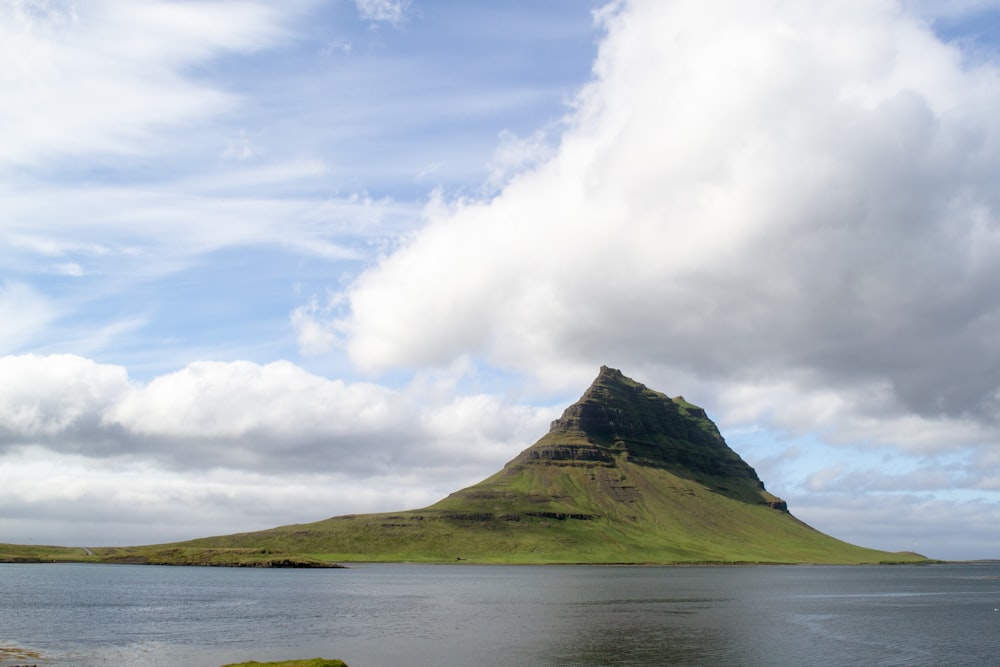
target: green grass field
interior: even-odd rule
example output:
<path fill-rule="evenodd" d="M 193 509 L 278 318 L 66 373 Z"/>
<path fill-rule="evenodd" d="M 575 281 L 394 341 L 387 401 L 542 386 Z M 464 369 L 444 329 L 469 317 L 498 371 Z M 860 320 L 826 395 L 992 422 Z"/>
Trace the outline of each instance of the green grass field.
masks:
<path fill-rule="evenodd" d="M 581 563 L 662 564 L 707 563 L 875 563 L 924 561 L 921 555 L 870 550 L 837 540 L 762 502 L 750 503 L 730 497 L 694 480 L 679 477 L 666 470 L 621 462 L 615 466 L 541 465 L 508 468 L 480 484 L 458 492 L 423 510 L 337 517 L 313 523 L 291 525 L 257 532 L 198 539 L 176 544 L 117 548 L 92 548 L 90 557 L 81 549 L 0 545 L 0 561 L 14 558 L 64 561 L 265 567 L 317 566 L 325 564 L 358 562 L 513 563 L 534 564 Z"/>
<path fill-rule="evenodd" d="M 896 563 L 925 561 L 919 554 L 883 552 L 855 546 L 827 536 L 770 504 L 778 501 L 753 479 L 681 476 L 665 468 L 629 462 L 627 452 L 615 452 L 599 462 L 584 460 L 551 460 L 520 457 L 484 482 L 457 492 L 428 508 L 399 512 L 342 516 L 307 524 L 290 525 L 257 532 L 198 539 L 172 544 L 117 548 L 73 548 L 0 545 L 0 560 L 9 562 L 60 561 L 259 567 L 314 567 L 347 562 L 590 563 L 653 564 L 715 563 Z M 545 446 L 563 447 L 559 441 Z"/>
<path fill-rule="evenodd" d="M 321 561 L 347 562 L 388 561 L 496 563 L 620 563 L 643 564 L 704 563 L 854 563 L 917 562 L 924 559 L 916 554 L 883 552 L 851 545 L 814 530 L 791 515 L 761 502 L 753 504 L 723 494 L 694 480 L 679 477 L 665 470 L 621 462 L 615 466 L 543 465 L 508 468 L 480 484 L 458 492 L 424 510 L 337 517 L 310 524 L 291 525 L 258 532 L 194 540 L 183 544 L 188 549 L 265 549 L 277 553 L 295 553 Z"/>

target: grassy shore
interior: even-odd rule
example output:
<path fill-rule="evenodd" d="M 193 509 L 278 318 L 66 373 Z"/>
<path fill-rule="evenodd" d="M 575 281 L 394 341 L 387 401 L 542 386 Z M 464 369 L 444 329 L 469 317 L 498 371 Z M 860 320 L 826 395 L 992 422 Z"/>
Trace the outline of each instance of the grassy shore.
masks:
<path fill-rule="evenodd" d="M 54 563 L 61 562 L 164 565 L 211 566 L 265 568 L 335 568 L 339 566 L 330 561 L 288 551 L 263 548 L 212 548 L 163 545 L 128 547 L 95 547 L 91 548 L 0 544 L 0 563 Z"/>

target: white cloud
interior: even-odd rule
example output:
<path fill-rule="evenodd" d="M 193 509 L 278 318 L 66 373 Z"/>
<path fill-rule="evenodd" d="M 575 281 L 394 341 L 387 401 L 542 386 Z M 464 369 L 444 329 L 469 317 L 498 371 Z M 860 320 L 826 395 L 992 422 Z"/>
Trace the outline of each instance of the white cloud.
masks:
<path fill-rule="evenodd" d="M 829 444 L 844 446 L 891 446 L 915 455 L 929 455 L 959 450 L 968 447 L 992 447 L 1000 438 L 1000 430 L 991 418 L 976 419 L 970 414 L 924 416 L 911 412 L 898 399 L 891 385 L 883 381 L 824 388 L 820 386 L 821 377 L 805 378 L 792 376 L 779 381 L 757 383 L 746 381 L 712 390 L 720 412 L 719 421 L 736 425 L 765 423 L 784 432 L 799 435 L 810 432 L 822 435 Z"/>
<path fill-rule="evenodd" d="M 799 428 L 830 428 L 826 435 L 896 442 L 923 437 L 926 449 L 995 439 L 1000 367 L 983 362 L 1000 354 L 995 333 L 1000 316 L 1000 182 L 1000 74 L 994 65 L 969 66 L 955 47 L 941 43 L 923 20 L 906 14 L 895 2 L 778 3 L 768 0 L 659 2 L 638 0 L 603 14 L 608 32 L 594 69 L 596 80 L 582 92 L 554 157 L 517 178 L 494 199 L 429 210 L 426 228 L 363 275 L 346 291 L 351 313 L 336 324 L 354 361 L 373 370 L 440 364 L 466 355 L 534 375 L 540 382 L 579 382 L 604 362 L 669 383 L 680 377 L 693 377 L 714 396 L 742 387 L 785 386 L 796 414 L 784 419 Z"/>
<path fill-rule="evenodd" d="M 409 4 L 408 0 L 354 0 L 361 17 L 365 20 L 379 22 L 385 22 L 394 25 L 398 25 L 403 19 Z"/>
<path fill-rule="evenodd" d="M 108 422 L 120 424 L 135 433 L 144 435 L 157 434 L 190 438 L 232 438 L 245 437 L 257 431 L 267 431 L 284 438 L 294 432 L 316 431 L 317 403 L 330 411 L 329 426 L 337 429 L 345 413 L 351 414 L 369 402 L 380 406 L 384 404 L 384 394 L 368 397 L 361 392 L 352 395 L 342 383 L 328 381 L 309 374 L 286 362 L 278 362 L 262 366 L 248 362 L 197 362 L 182 370 L 157 378 L 116 405 L 106 416 Z"/>
<path fill-rule="evenodd" d="M 249 362 L 198 362 L 145 383 L 132 382 L 124 368 L 70 355 L 0 357 L 0 449 L 9 453 L 33 446 L 62 454 L 146 462 L 165 469 L 193 471 L 219 469 L 354 475 L 361 478 L 405 474 L 419 479 L 421 471 L 434 471 L 439 483 L 468 483 L 484 469 L 501 465 L 526 445 L 526 440 L 540 437 L 554 415 L 551 410 L 513 404 L 485 395 L 468 396 L 431 389 L 423 379 L 403 391 L 369 383 L 345 383 L 316 376 L 286 361 L 261 365 Z"/>
<path fill-rule="evenodd" d="M 10 540 L 90 545 L 149 543 L 297 523 L 340 514 L 421 507 L 486 476 L 542 435 L 562 407 L 531 407 L 488 394 L 456 392 L 456 384 L 471 369 L 462 362 L 446 372 L 423 374 L 402 392 L 367 383 L 350 384 L 314 376 L 286 362 L 268 364 L 200 362 L 143 384 L 130 381 L 124 368 L 69 355 L 42 356 L 0 357 L 0 430 L 6 484 L 0 490 L 0 527 Z M 996 513 L 995 505 L 982 498 L 931 498 L 932 493 L 957 487 L 987 493 L 997 482 L 983 470 L 996 462 L 985 457 L 924 463 L 894 472 L 887 467 L 854 467 L 844 464 L 814 470 L 799 489 L 768 485 L 790 501 L 794 514 L 821 530 L 853 542 L 891 550 L 917 548 L 936 558 L 989 556 L 990 540 L 976 537 Z"/>
<path fill-rule="evenodd" d="M 307 355 L 315 355 L 328 352 L 338 344 L 338 338 L 325 318 L 331 306 L 322 307 L 317 298 L 313 297 L 305 304 L 294 309 L 290 315 L 291 324 L 296 334 L 297 345 L 301 353 Z"/>
<path fill-rule="evenodd" d="M 0 229 L 0 258 L 10 266 L 36 271 L 41 258 L 44 266 L 61 266 L 85 274 L 101 274 L 133 284 L 139 279 L 167 274 L 187 267 L 200 256 L 224 248 L 252 246 L 276 248 L 333 260 L 357 260 L 365 251 L 369 232 L 374 238 L 382 224 L 402 215 L 400 205 L 354 196 L 317 201 L 311 198 L 266 191 L 296 179 L 300 184 L 323 173 L 321 167 L 313 161 L 230 173 L 223 177 L 207 177 L 197 187 L 188 183 L 160 183 L 143 187 L 43 187 L 14 192 L 0 192 L 0 214 L 6 217 Z"/>
<path fill-rule="evenodd" d="M 850 495 L 826 494 L 812 494 L 793 499 L 796 515 L 817 529 L 852 543 L 890 551 L 914 551 L 937 559 L 976 559 L 996 557 L 995 528 L 1000 517 L 1000 509 L 995 502 L 984 499 L 960 501 L 936 498 L 928 494 L 908 494 L 867 493 Z"/>
<path fill-rule="evenodd" d="M 155 130 L 165 126 L 196 122 L 233 106 L 233 96 L 182 75 L 185 69 L 221 53 L 255 51 L 285 38 L 281 13 L 265 3 L 245 2 L 184 3 L 100 1 L 83 4 L 6 3 L 0 11 L 0 51 L 8 65 L 0 73 L 0 84 L 6 92 L 0 102 L 0 122 L 6 128 L 0 163 L 32 164 L 49 157 L 95 151 L 122 153 L 146 152 L 161 147 Z"/>
<path fill-rule="evenodd" d="M 548 138 L 545 132 L 540 130 L 529 137 L 521 137 L 509 131 L 500 132 L 498 145 L 490 162 L 489 167 L 490 172 L 486 184 L 487 190 L 491 192 L 499 189 L 508 183 L 511 178 L 522 173 L 549 158 L 553 154 L 553 149 L 548 143 Z"/>
<path fill-rule="evenodd" d="M 154 278 L 190 267 L 198 258 L 223 248 L 253 246 L 274 248 L 341 261 L 357 259 L 365 253 L 364 233 L 400 211 L 390 203 L 352 195 L 318 197 L 328 166 L 314 155 L 266 158 L 268 151 L 251 142 L 257 133 L 220 127 L 216 124 L 252 102 L 229 91 L 212 69 L 221 57 L 265 50 L 291 41 L 290 27 L 307 2 L 273 3 L 246 1 L 179 2 L 101 0 L 85 3 L 5 3 L 0 9 L 0 53 L 9 65 L 0 72 L 0 125 L 6 129 L 0 158 L 0 262 L 10 271 L 37 278 L 34 303 L 49 306 L 48 322 L 58 316 L 83 317 L 82 300 L 107 298 Z M 45 318 L 36 307 L 0 335 L 0 352 L 17 351 L 16 333 Z M 88 290 L 58 290 L 53 274 L 85 278 Z"/>
<path fill-rule="evenodd" d="M 4 458 L 5 483 L 0 491 L 0 527 L 6 539 L 26 542 L 89 546 L 154 543 L 267 528 L 277 525 L 322 519 L 331 515 L 426 506 L 440 497 L 418 482 L 396 475 L 359 480 L 334 473 L 271 474 L 228 470 L 171 472 L 142 463 L 120 463 L 113 468 L 82 456 L 55 453 L 34 448 Z"/>
<path fill-rule="evenodd" d="M 923 21 L 982 9 L 986 2 L 922 3 L 915 19 L 887 0 L 795 3 L 743 0 L 614 3 L 599 14 L 607 30 L 592 82 L 579 96 L 555 146 L 544 133 L 502 136 L 490 168 L 489 201 L 431 201 L 422 232 L 391 237 L 414 212 L 391 201 L 335 194 L 364 180 L 325 154 L 279 145 L 290 136 L 257 114 L 263 98 L 243 99 L 219 82 L 243 82 L 212 69 L 218 58 L 290 43 L 289 3 L 235 2 L 14 3 L 0 7 L 1 125 L 10 130 L 0 151 L 0 262 L 13 275 L 43 275 L 33 287 L 12 277 L 0 287 L 0 354 L 50 348 L 52 336 L 74 336 L 71 349 L 89 353 L 151 322 L 144 306 L 119 309 L 115 321 L 63 327 L 72 281 L 115 292 L 114 279 L 138 285 L 225 247 L 278 247 L 337 262 L 362 258 L 381 248 L 387 255 L 339 296 L 310 299 L 290 314 L 301 353 L 347 350 L 367 370 L 425 369 L 405 388 L 328 380 L 289 363 L 193 362 L 191 350 L 163 352 L 181 369 L 139 383 L 120 366 L 67 355 L 0 357 L 1 533 L 91 544 L 125 526 L 131 543 L 257 528 L 347 512 L 421 506 L 491 472 L 542 434 L 557 411 L 465 388 L 479 367 L 524 374 L 535 386 L 582 389 L 605 362 L 659 389 L 683 392 L 730 426 L 816 436 L 858 460 L 836 469 L 805 454 L 771 484 L 799 516 L 842 538 L 891 549 L 911 540 L 893 523 L 986 534 L 996 503 L 903 495 L 959 488 L 995 492 L 1000 373 L 997 364 L 1000 261 L 998 71 L 937 40 Z M 445 117 L 457 120 L 523 104 L 538 90 L 509 88 L 453 96 Z M 346 104 L 332 124 L 370 136 L 401 119 L 392 105 L 370 104 L 374 117 Z M 357 2 L 364 20 L 400 24 L 406 2 Z M 911 465 L 887 473 L 860 453 L 892 445 Z M 420 94 L 403 126 L 443 113 L 439 97 Z M 410 180 L 421 164 L 449 171 L 437 153 L 392 166 Z M 969 458 L 938 470 L 934 459 L 961 451 Z M 795 495 L 811 482 L 824 505 Z M 112 178 L 80 176 L 110 165 Z M 307 113 L 294 125 L 315 132 Z M 858 529 L 859 514 L 878 519 Z"/>
<path fill-rule="evenodd" d="M 483 470 L 489 470 L 489 465 L 501 460 L 506 462 L 512 453 L 517 453 L 546 433 L 551 422 L 561 412 L 557 408 L 509 405 L 494 395 L 478 394 L 456 397 L 447 403 L 425 411 L 421 416 L 422 426 L 429 435 L 430 445 L 428 454 L 444 459 L 481 461 Z"/>
<path fill-rule="evenodd" d="M 74 355 L 55 355 L 47 357 L 25 355 L 0 357 L 0 376 L 5 380 L 0 386 L 0 433 L 3 440 L 15 444 L 29 444 L 36 439 L 46 440 L 59 436 L 83 439 L 98 427 L 102 411 L 107 405 L 119 399 L 128 389 L 127 375 L 122 368 L 97 363 Z"/>

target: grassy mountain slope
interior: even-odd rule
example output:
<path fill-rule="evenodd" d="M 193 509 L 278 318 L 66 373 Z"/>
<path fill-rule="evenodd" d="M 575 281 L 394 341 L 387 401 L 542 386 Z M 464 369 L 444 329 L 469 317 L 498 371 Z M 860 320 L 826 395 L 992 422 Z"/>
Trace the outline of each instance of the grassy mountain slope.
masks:
<path fill-rule="evenodd" d="M 197 548 L 255 548 L 306 553 L 320 560 L 351 561 L 455 561 L 531 563 L 821 562 L 826 563 L 871 563 L 915 560 L 912 556 L 868 550 L 841 542 L 810 528 L 788 514 L 761 504 L 753 505 L 737 501 L 667 472 L 626 463 L 617 468 L 601 469 L 573 466 L 538 467 L 512 480 L 512 485 L 495 480 L 487 487 L 476 485 L 423 510 L 339 517 L 310 524 L 286 526 L 266 531 L 192 541 L 186 545 Z M 630 501 L 593 500 L 586 491 L 596 482 L 611 493 L 628 494 Z M 552 492 L 554 500 L 542 499 L 546 492 Z"/>
<path fill-rule="evenodd" d="M 487 479 L 420 510 L 335 517 L 314 523 L 285 526 L 263 531 L 201 539 L 170 545 L 116 549 L 93 549 L 93 559 L 120 562 L 302 566 L 351 561 L 396 561 L 512 563 L 692 563 L 696 562 L 823 563 L 917 562 L 925 559 L 916 554 L 882 552 L 851 545 L 814 530 L 790 514 L 784 501 L 767 492 L 754 470 L 731 449 L 703 410 L 680 397 L 672 399 L 628 378 L 616 370 L 604 367 L 591 387 L 553 423 L 550 432 Z"/>
<path fill-rule="evenodd" d="M 659 563 L 716 562 L 872 563 L 922 560 L 916 554 L 894 554 L 853 546 L 816 531 L 789 514 L 785 502 L 766 491 L 753 469 L 731 450 L 704 411 L 679 397 L 672 399 L 630 379 L 613 369 L 603 368 L 591 388 L 552 425 L 551 431 L 489 478 L 421 510 L 336 517 L 315 523 L 287 526 L 264 531 L 196 540 L 173 547 L 195 550 L 234 549 L 272 553 L 298 553 L 323 561 L 457 561 L 523 563 Z"/>

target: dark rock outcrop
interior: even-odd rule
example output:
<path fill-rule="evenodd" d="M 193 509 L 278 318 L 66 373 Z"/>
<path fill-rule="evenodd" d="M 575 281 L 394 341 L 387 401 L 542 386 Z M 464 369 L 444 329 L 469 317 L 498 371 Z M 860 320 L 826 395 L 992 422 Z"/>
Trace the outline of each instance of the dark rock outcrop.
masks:
<path fill-rule="evenodd" d="M 696 480 L 721 493 L 747 499 L 765 489 L 753 468 L 728 446 L 718 429 L 701 408 L 688 402 L 682 397 L 671 398 L 627 377 L 618 370 L 602 365 L 599 375 L 578 401 L 566 409 L 561 417 L 552 422 L 549 433 L 513 460 L 509 465 L 573 465 L 614 467 L 619 460 L 665 469 L 679 476 Z M 783 502 L 775 503 L 761 497 L 756 500 L 787 512 Z"/>
<path fill-rule="evenodd" d="M 701 408 L 687 402 L 681 397 L 672 399 L 624 376 L 621 371 L 602 366 L 598 377 L 581 398 L 551 424 L 550 435 L 581 433 L 591 442 L 607 450 L 624 450 L 632 461 L 673 469 L 683 469 L 695 474 L 758 480 L 756 472 L 728 447 L 718 429 Z"/>
<path fill-rule="evenodd" d="M 560 464 L 589 463 L 594 464 L 611 465 L 615 464 L 615 456 L 606 448 L 595 445 L 581 444 L 552 444 L 547 446 L 526 449 L 522 456 L 523 460 L 543 463 Z"/>

